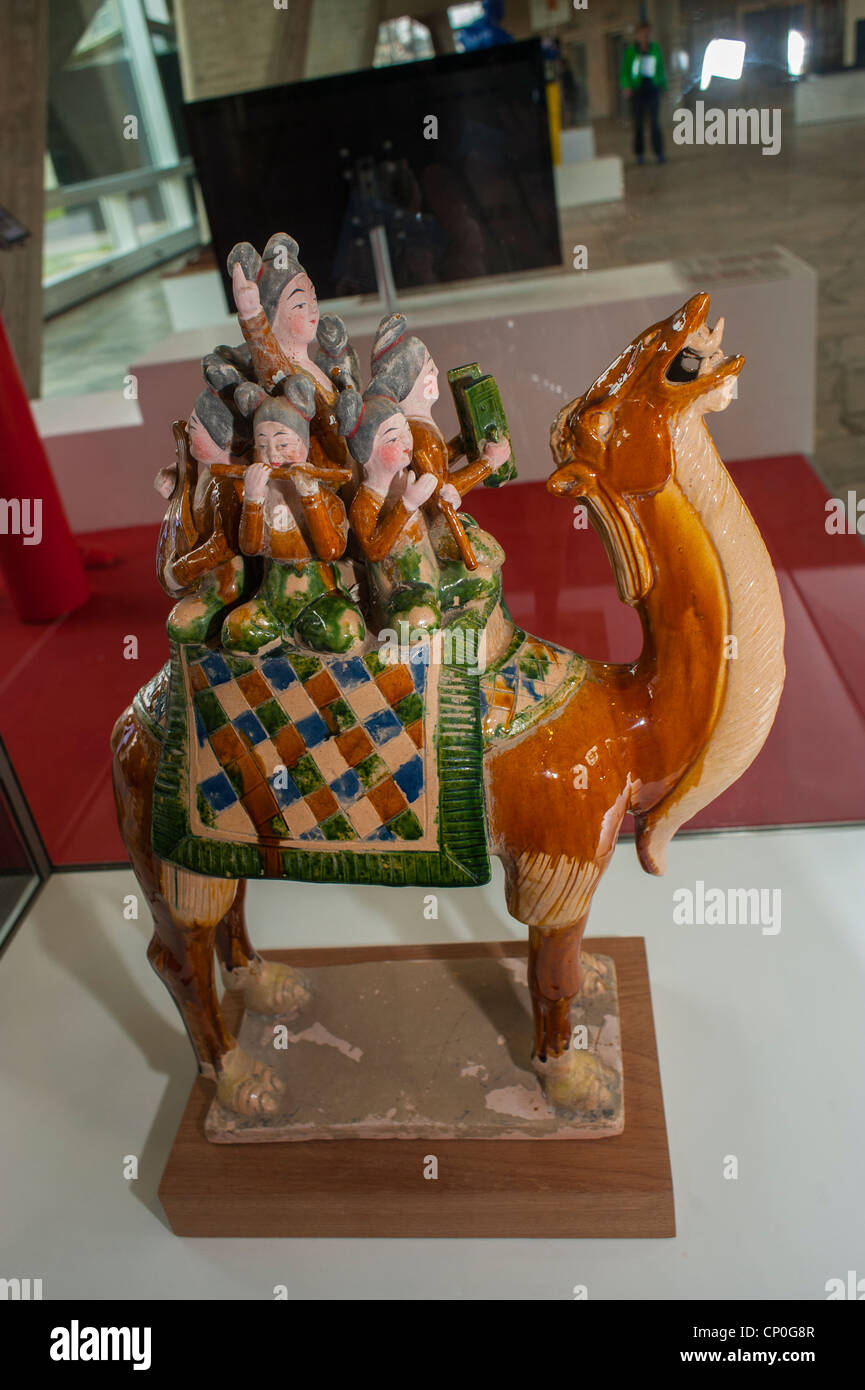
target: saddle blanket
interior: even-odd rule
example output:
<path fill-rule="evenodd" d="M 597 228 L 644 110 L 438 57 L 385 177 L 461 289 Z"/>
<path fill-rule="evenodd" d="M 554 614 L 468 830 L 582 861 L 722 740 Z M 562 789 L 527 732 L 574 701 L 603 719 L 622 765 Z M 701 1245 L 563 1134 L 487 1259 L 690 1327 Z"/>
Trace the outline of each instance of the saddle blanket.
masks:
<path fill-rule="evenodd" d="M 556 711 L 585 678 L 587 666 L 582 657 L 552 642 L 544 641 L 517 627 L 507 648 L 482 676 L 480 682 L 482 728 L 486 745 L 517 736 Z"/>
<path fill-rule="evenodd" d="M 374 645 L 356 656 L 316 655 L 284 644 L 252 657 L 205 647 L 173 644 L 163 749 L 154 789 L 153 849 L 161 859 L 213 876 L 459 886 L 489 881 L 482 779 L 482 738 L 477 674 L 430 659 L 429 642 L 402 649 L 407 659 L 386 663 Z"/>

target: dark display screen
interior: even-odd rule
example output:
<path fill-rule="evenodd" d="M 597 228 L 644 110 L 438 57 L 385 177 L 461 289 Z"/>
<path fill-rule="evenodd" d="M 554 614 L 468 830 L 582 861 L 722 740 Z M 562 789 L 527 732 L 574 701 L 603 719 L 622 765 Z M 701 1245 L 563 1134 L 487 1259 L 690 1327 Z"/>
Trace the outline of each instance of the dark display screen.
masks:
<path fill-rule="evenodd" d="M 184 108 L 190 142 L 221 268 L 236 241 L 250 240 L 260 252 L 273 231 L 287 231 L 299 241 L 301 259 L 322 298 L 374 292 L 376 284 L 368 233 L 371 223 L 385 226 L 396 286 L 403 289 L 561 264 L 540 41 L 530 40 L 489 49 L 189 103 Z"/>

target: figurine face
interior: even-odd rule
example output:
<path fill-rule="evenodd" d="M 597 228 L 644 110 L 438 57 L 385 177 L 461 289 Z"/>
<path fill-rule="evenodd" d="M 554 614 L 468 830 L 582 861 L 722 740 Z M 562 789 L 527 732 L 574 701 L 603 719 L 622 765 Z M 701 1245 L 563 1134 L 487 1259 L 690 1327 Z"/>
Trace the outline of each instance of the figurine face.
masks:
<path fill-rule="evenodd" d="M 304 273 L 293 278 L 282 291 L 272 326 L 279 341 L 293 340 L 304 345 L 312 341 L 315 337 L 319 321 L 319 311 L 316 293 L 309 277 Z"/>
<path fill-rule="evenodd" d="M 375 437 L 372 454 L 367 467 L 391 478 L 406 468 L 411 461 L 413 449 L 411 430 L 405 415 L 400 412 L 388 418 L 380 425 Z"/>
<path fill-rule="evenodd" d="M 277 421 L 262 421 L 255 424 L 254 441 L 260 461 L 275 465 L 282 464 L 301 463 L 306 460 L 308 453 L 308 446 L 298 434 L 285 423 Z"/>
<path fill-rule="evenodd" d="M 421 370 L 411 389 L 402 404 L 405 414 L 426 414 L 439 398 L 438 376 L 440 371 L 428 352 Z"/>
<path fill-rule="evenodd" d="M 192 457 L 200 463 L 229 462 L 229 451 L 217 444 L 194 412 L 190 415 L 187 426 Z"/>

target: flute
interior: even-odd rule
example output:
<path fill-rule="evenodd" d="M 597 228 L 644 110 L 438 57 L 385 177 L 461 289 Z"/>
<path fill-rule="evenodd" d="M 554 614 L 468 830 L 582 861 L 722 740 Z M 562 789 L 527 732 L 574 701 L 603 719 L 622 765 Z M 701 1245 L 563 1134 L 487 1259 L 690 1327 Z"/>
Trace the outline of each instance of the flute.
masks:
<path fill-rule="evenodd" d="M 271 466 L 269 475 L 275 479 L 289 480 L 300 475 L 340 486 L 352 481 L 352 470 L 337 467 L 323 468 L 307 464 Z M 210 466 L 211 476 L 243 479 L 249 464 L 215 463 Z M 259 461 L 253 453 L 253 462 Z"/>

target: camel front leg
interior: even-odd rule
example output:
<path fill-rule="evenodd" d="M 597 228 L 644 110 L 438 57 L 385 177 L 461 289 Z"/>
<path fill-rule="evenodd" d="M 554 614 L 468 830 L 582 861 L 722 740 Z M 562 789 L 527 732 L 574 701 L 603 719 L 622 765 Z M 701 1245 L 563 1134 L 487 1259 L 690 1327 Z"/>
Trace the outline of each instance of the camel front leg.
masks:
<path fill-rule="evenodd" d="M 235 939 L 237 954 L 244 953 L 248 944 L 242 914 L 231 916 L 238 892 L 238 881 L 197 875 L 167 863 L 159 863 L 159 894 L 151 903 L 155 930 L 147 956 L 173 997 L 191 1039 L 201 1073 L 217 1082 L 217 1096 L 225 1107 L 245 1115 L 270 1114 L 277 1110 L 284 1086 L 271 1068 L 243 1051 L 225 1025 L 216 993 L 213 956 L 218 933 L 226 942 Z"/>
<path fill-rule="evenodd" d="M 530 926 L 528 978 L 533 1010 L 534 1034 L 533 1068 L 539 1077 L 547 1100 L 557 1108 L 573 1114 L 609 1111 L 614 1104 L 618 1078 L 595 1054 L 573 1046 L 571 1023 L 572 1003 L 586 983 L 581 944 L 588 916 L 587 912 L 573 925 L 549 928 Z"/>
<path fill-rule="evenodd" d="M 565 1052 L 569 1045 L 571 1033 L 570 1018 L 572 1001 L 579 992 L 582 980 L 580 944 L 586 923 L 585 916 L 577 924 L 556 928 L 542 928 L 530 925 L 528 979 L 533 1009 L 534 1033 L 534 1058 L 544 1062 Z"/>
<path fill-rule="evenodd" d="M 290 1017 L 296 1015 L 312 997 L 308 981 L 302 973 L 283 963 L 263 960 L 252 944 L 248 934 L 245 918 L 246 880 L 239 882 L 234 899 L 216 929 L 216 948 L 221 964 L 223 982 L 227 989 L 243 992 L 246 1007 L 255 1012 Z"/>

